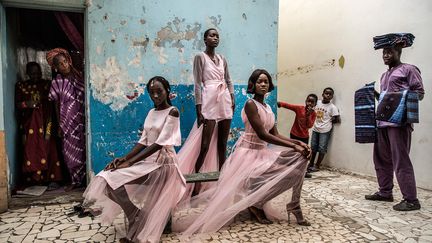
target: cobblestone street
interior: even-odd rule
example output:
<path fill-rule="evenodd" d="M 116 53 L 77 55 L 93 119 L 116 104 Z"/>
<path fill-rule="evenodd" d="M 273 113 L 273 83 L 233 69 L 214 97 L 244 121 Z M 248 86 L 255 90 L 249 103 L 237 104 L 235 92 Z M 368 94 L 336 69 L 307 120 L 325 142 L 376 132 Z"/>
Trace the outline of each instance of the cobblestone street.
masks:
<path fill-rule="evenodd" d="M 403 212 L 393 211 L 392 206 L 402 199 L 399 191 L 394 191 L 395 203 L 364 201 L 364 195 L 376 191 L 377 185 L 374 179 L 327 170 L 315 173 L 313 178 L 304 181 L 302 205 L 305 216 L 312 223 L 312 227 L 303 227 L 286 221 L 274 223 L 270 225 L 261 225 L 249 219 L 248 213 L 244 213 L 238 216 L 234 224 L 215 233 L 198 236 L 196 242 L 374 242 L 432 242 L 432 196 L 430 191 L 418 189 L 419 197 L 422 207 L 421 211 Z M 29 208 L 13 209 L 0 215 L 0 242 L 115 242 L 120 237 L 116 234 L 114 226 L 103 225 L 97 216 L 93 221 L 90 217 L 82 218 L 68 215 L 76 203 L 61 204 L 44 206 L 34 206 Z M 177 235 L 174 233 L 162 236 L 161 242 L 179 242 Z M 284 210 L 283 198 L 289 196 L 289 192 L 277 198 L 275 203 L 280 205 L 279 209 Z M 115 223 L 123 222 L 120 217 Z"/>

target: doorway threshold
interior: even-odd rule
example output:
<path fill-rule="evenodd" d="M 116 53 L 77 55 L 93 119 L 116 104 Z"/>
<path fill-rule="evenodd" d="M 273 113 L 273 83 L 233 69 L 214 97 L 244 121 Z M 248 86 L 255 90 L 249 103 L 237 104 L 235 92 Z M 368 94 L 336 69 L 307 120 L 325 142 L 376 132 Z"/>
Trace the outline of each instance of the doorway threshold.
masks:
<path fill-rule="evenodd" d="M 77 202 L 82 202 L 83 198 L 82 195 L 85 189 L 86 188 L 80 188 L 67 192 L 47 192 L 40 196 L 16 195 L 12 195 L 9 202 L 9 209 L 16 209 L 29 207 L 34 206 L 61 204 Z"/>

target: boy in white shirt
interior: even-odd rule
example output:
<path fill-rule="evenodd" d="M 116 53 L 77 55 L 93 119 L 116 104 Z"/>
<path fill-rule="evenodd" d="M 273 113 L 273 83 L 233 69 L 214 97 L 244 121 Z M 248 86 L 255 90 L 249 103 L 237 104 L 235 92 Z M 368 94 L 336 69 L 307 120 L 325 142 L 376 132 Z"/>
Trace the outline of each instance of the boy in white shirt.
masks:
<path fill-rule="evenodd" d="M 330 87 L 328 87 L 323 90 L 322 96 L 322 100 L 319 100 L 315 108 L 316 115 L 316 119 L 314 125 L 312 129 L 311 146 L 312 150 L 312 154 L 310 162 L 308 169 L 309 172 L 313 172 L 318 171 L 322 162 L 327 151 L 328 144 L 334 123 L 340 123 L 340 115 L 338 109 L 331 101 L 334 94 L 334 90 Z M 315 159 L 318 152 L 319 152 L 319 155 L 315 166 Z"/>

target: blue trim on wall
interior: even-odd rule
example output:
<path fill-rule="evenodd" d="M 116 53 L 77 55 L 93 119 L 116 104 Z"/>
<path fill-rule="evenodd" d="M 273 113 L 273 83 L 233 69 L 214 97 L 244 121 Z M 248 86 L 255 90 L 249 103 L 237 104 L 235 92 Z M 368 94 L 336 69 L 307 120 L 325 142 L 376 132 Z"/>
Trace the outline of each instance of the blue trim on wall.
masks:
<path fill-rule="evenodd" d="M 128 152 L 136 143 L 140 137 L 144 120 L 149 110 L 153 108 L 153 104 L 148 95 L 143 95 L 119 112 L 112 111 L 109 107 L 92 98 L 90 101 L 92 113 L 91 133 L 92 141 L 91 146 L 92 156 L 91 154 L 92 170 L 96 173 L 102 170 L 108 162 L 110 162 L 113 158 L 121 156 Z M 180 113 L 181 124 L 182 144 L 187 137 L 196 119 L 195 105 L 193 97 L 181 97 L 181 94 L 187 94 L 191 93 L 193 89 L 193 85 L 178 85 L 172 87 L 173 91 L 180 95 L 171 102 L 179 109 Z M 251 95 L 243 95 L 243 91 L 247 88 L 244 84 L 235 86 L 236 94 L 236 108 L 231 127 L 231 132 L 227 152 L 230 152 L 232 147 L 239 136 L 244 127 L 240 114 L 246 101 Z M 274 112 L 276 113 L 276 88 L 265 101 L 272 106 Z"/>

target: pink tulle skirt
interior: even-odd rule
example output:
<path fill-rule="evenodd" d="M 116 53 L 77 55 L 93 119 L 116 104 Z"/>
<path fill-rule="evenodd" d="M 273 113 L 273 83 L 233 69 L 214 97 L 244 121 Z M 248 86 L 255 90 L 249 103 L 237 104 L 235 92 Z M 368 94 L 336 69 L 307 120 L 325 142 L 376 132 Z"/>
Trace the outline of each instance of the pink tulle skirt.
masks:
<path fill-rule="evenodd" d="M 194 233 L 203 233 L 214 232 L 230 222 L 237 214 L 251 206 L 263 208 L 267 216 L 272 219 L 286 219 L 286 213 L 280 214 L 286 210 L 273 209 L 270 202 L 274 197 L 287 190 L 292 189 L 292 199 L 286 202 L 288 206 L 293 208 L 299 205 L 301 189 L 308 162 L 306 158 L 299 153 L 290 148 L 280 147 L 269 147 L 252 143 L 243 137 L 239 141 L 234 151 L 227 160 L 222 169 L 218 183 L 206 191 L 192 198 L 190 202 L 182 202 L 179 206 L 173 219 L 173 230 L 183 232 L 183 236 L 189 236 Z"/>
<path fill-rule="evenodd" d="M 178 158 L 180 171 L 184 174 L 188 174 L 195 173 L 195 164 L 200 152 L 202 139 L 203 130 L 203 126 L 197 127 L 197 123 L 195 122 L 192 128 L 186 141 L 177 155 Z M 201 173 L 217 171 L 219 170 L 218 156 L 217 149 L 217 134 L 218 130 L 216 124 L 214 129 L 208 151 L 203 164 L 199 172 Z M 184 200 L 189 200 L 193 190 L 195 184 L 187 184 L 187 190 L 184 196 Z M 207 190 L 214 182 L 201 183 L 200 193 Z"/>
<path fill-rule="evenodd" d="M 177 166 L 177 160 L 174 150 L 163 148 L 145 160 L 137 163 L 130 167 L 111 171 L 103 171 L 96 175 L 87 188 L 83 196 L 85 197 L 83 205 L 101 211 L 101 216 L 102 222 L 108 223 L 112 223 L 117 216 L 121 213 L 129 214 L 133 213 L 134 222 L 124 228 L 127 228 L 125 236 L 131 239 L 135 242 L 158 242 L 165 226 L 173 210 L 184 194 L 186 187 L 185 181 Z M 121 191 L 124 193 L 116 195 L 117 191 Z"/>

